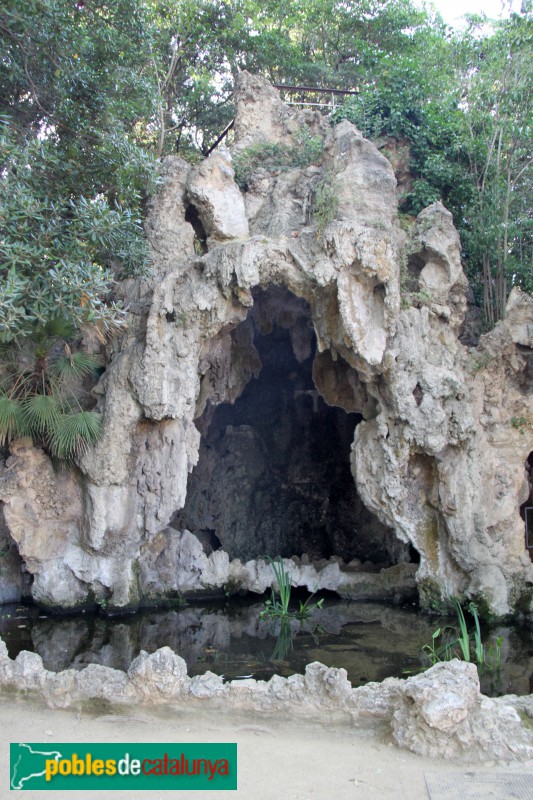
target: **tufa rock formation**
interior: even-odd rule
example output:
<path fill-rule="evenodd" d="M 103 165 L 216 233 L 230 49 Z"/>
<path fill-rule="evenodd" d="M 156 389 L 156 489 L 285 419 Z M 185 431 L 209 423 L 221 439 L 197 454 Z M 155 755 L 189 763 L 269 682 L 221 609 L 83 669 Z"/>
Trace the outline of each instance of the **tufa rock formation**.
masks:
<path fill-rule="evenodd" d="M 450 215 L 439 202 L 424 210 L 407 233 L 398 222 L 396 177 L 389 161 L 346 120 L 333 129 L 317 112 L 289 110 L 265 81 L 242 72 L 236 86 L 235 140 L 231 153 L 222 147 L 196 168 L 173 157 L 163 162 L 161 191 L 152 204 L 146 228 L 153 255 L 153 274 L 148 281 L 131 281 L 119 287 L 129 312 L 129 331 L 113 344 L 108 367 L 94 391 L 105 420 L 104 436 L 70 473 L 55 473 L 47 456 L 27 442 L 17 442 L 0 470 L 0 487 L 9 569 L 2 561 L 3 598 L 27 594 L 18 558 L 33 577 L 32 596 L 41 605 L 64 611 L 99 604 L 113 611 L 187 596 L 265 588 L 269 582 L 261 555 L 299 556 L 287 564 L 299 585 L 328 587 L 348 596 L 395 598 L 418 590 L 422 606 L 441 609 L 451 597 L 473 597 L 489 615 L 532 614 L 533 567 L 525 543 L 521 507 L 530 495 L 527 468 L 533 445 L 533 300 L 513 289 L 504 321 L 470 350 L 459 341 L 466 307 L 466 281 L 461 267 L 459 239 Z M 397 717 L 395 736 L 406 736 L 407 716 Z"/>
<path fill-rule="evenodd" d="M 442 757 L 471 762 L 497 759 L 504 762 L 525 761 L 533 757 L 532 698 L 510 695 L 492 700 L 480 693 L 476 665 L 456 660 L 439 663 L 424 673 L 405 680 L 393 678 L 353 689 L 344 669 L 326 666 L 316 661 L 306 666 L 304 675 L 274 676 L 268 681 L 249 679 L 224 682 L 222 677 L 211 672 L 189 678 L 185 661 L 167 646 L 149 654 L 143 651 L 134 659 L 126 672 L 98 664 L 91 664 L 80 670 L 70 669 L 57 673 L 45 669 L 40 655 L 24 651 L 11 661 L 4 643 L 0 638 L 0 688 L 40 697 L 52 708 L 78 707 L 98 701 L 117 707 L 144 705 L 163 705 L 170 714 L 179 714 L 186 708 L 248 712 L 278 716 L 289 712 L 292 717 L 309 720 L 328 716 L 328 720 L 359 728 L 381 728 L 383 732 L 390 733 L 398 746 L 429 757 Z"/>

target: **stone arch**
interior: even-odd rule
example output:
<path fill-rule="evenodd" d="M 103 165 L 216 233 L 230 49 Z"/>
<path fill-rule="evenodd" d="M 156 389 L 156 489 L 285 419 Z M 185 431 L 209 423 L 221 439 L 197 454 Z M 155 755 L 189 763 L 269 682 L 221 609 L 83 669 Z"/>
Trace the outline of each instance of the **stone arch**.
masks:
<path fill-rule="evenodd" d="M 230 557 L 249 561 L 262 555 L 274 556 L 309 555 L 317 559 L 335 556 L 347 562 L 354 559 L 386 566 L 410 560 L 409 549 L 365 507 L 358 494 L 350 467 L 350 451 L 356 425 L 367 415 L 375 414 L 375 405 L 357 373 L 334 349 L 318 352 L 311 305 L 280 284 L 252 290 L 253 302 L 245 319 L 232 328 L 227 326 L 202 347 L 203 376 L 197 406 L 196 424 L 202 436 L 198 464 L 189 478 L 185 507 L 174 515 L 171 524 L 175 529 L 189 529 L 203 541 L 218 541 Z"/>

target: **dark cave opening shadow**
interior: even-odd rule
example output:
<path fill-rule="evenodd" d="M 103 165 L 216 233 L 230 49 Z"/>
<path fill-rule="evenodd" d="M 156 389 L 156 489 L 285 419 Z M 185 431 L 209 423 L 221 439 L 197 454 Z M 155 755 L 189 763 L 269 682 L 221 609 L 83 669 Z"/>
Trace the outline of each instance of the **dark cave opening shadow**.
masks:
<path fill-rule="evenodd" d="M 189 530 L 202 538 L 206 532 L 217 538 L 231 557 L 247 561 L 261 556 L 282 557 L 309 555 L 315 560 L 339 556 L 348 562 L 355 558 L 361 561 L 392 565 L 396 560 L 387 548 L 386 540 L 395 538 L 364 505 L 359 497 L 351 471 L 350 457 L 355 428 L 363 416 L 326 403 L 313 383 L 312 366 L 316 351 L 314 332 L 310 355 L 301 362 L 296 358 L 289 329 L 272 323 L 271 332 L 262 335 L 254 323 L 253 343 L 262 364 L 258 377 L 252 377 L 234 404 L 224 403 L 206 410 L 210 423 L 197 426 L 203 432 L 198 464 L 189 478 L 185 507 L 172 520 L 172 527 Z M 408 545 L 402 560 L 409 560 Z"/>
<path fill-rule="evenodd" d="M 525 525 L 525 546 L 529 554 L 531 560 L 533 563 L 533 452 L 531 452 L 525 462 L 525 469 L 528 476 L 530 491 L 529 496 L 526 500 L 520 507 L 520 515 Z"/>

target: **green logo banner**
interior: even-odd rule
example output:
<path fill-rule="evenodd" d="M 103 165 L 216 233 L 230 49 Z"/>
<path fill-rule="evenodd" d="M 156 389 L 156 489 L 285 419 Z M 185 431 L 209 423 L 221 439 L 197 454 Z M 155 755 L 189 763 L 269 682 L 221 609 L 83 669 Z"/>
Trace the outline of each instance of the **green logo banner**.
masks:
<path fill-rule="evenodd" d="M 44 789 L 73 791 L 90 789 L 95 790 L 203 790 L 208 789 L 237 790 L 237 743 L 174 743 L 139 743 L 78 744 L 68 743 L 10 743 L 10 790 L 31 790 Z"/>

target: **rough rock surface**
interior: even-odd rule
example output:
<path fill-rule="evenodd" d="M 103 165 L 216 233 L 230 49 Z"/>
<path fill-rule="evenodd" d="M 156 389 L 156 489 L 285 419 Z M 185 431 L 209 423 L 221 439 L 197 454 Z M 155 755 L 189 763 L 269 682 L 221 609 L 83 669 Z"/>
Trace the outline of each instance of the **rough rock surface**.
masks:
<path fill-rule="evenodd" d="M 452 758 L 465 754 L 470 759 L 484 753 L 492 758 L 505 761 L 532 758 L 533 734 L 529 722 L 523 726 L 519 713 L 513 704 L 514 697 L 493 699 L 480 695 L 477 669 L 474 664 L 454 660 L 448 663 L 439 663 L 425 673 L 407 680 L 402 695 L 403 702 L 393 715 L 392 724 L 394 739 L 399 746 L 426 756 Z"/>
<path fill-rule="evenodd" d="M 222 148 L 193 170 L 187 185 L 188 197 L 196 210 L 206 235 L 208 248 L 220 241 L 248 237 L 249 230 L 243 197 L 234 180 L 234 173 L 229 152 Z"/>
<path fill-rule="evenodd" d="M 272 568 L 266 560 L 252 560 L 243 562 L 239 559 L 230 560 L 225 550 L 217 550 L 207 555 L 199 539 L 187 530 L 181 532 L 167 527 L 151 539 L 142 552 L 140 582 L 142 595 L 152 601 L 165 596 L 169 598 L 194 594 L 198 596 L 210 592 L 214 594 L 228 594 L 238 589 L 263 594 L 273 583 Z M 351 562 L 347 566 L 341 559 L 333 557 L 327 562 L 323 560 L 314 564 L 305 558 L 283 559 L 284 568 L 294 587 L 306 587 L 311 593 L 323 589 L 337 592 L 341 597 L 365 600 L 403 600 L 411 598 L 416 593 L 415 564 L 403 564 L 371 572 L 363 568 L 360 562 Z"/>
<path fill-rule="evenodd" d="M 22 651 L 13 662 L 8 656 L 5 644 L 0 638 L 0 689 L 38 693 L 52 707 L 64 707 L 101 699 L 115 705 L 134 704 L 164 705 L 178 713 L 184 706 L 192 704 L 243 711 L 260 711 L 265 714 L 289 713 L 294 716 L 313 717 L 325 712 L 358 727 L 392 726 L 394 740 L 401 747 L 426 755 L 475 761 L 496 758 L 503 761 L 524 760 L 533 758 L 533 731 L 530 726 L 531 706 L 512 696 L 492 700 L 480 694 L 475 665 L 457 661 L 439 664 L 422 674 L 407 680 L 392 678 L 353 689 L 343 669 L 328 667 L 318 662 L 308 664 L 303 675 L 293 675 L 287 678 L 275 675 L 268 682 L 249 679 L 226 682 L 212 672 L 189 679 L 185 661 L 166 646 L 149 655 L 143 651 L 132 663 L 127 673 L 104 666 L 92 664 L 79 671 L 71 670 L 55 673 L 45 670 L 40 655 Z"/>
<path fill-rule="evenodd" d="M 317 391 L 329 403 L 361 415 L 351 452 L 351 467 L 360 500 L 399 541 L 420 553 L 416 579 L 423 605 L 440 607 L 452 596 L 475 597 L 486 612 L 501 616 L 513 611 L 532 614 L 533 565 L 524 545 L 524 523 L 518 511 L 530 492 L 525 464 L 533 448 L 532 360 L 533 300 L 513 289 L 504 320 L 471 351 L 457 339 L 465 305 L 465 280 L 461 269 L 459 240 L 449 214 L 438 202 L 421 213 L 409 235 L 398 224 L 395 175 L 389 161 L 347 121 L 332 129 L 318 113 L 289 110 L 266 82 L 242 72 L 236 87 L 235 149 L 241 153 L 253 144 L 276 143 L 294 147 L 305 133 L 323 138 L 323 158 L 308 166 L 269 171 L 259 164 L 249 177 L 245 197 L 236 186 L 228 154 L 220 152 L 195 169 L 173 157 L 163 164 L 161 193 L 152 203 L 146 231 L 155 257 L 153 278 L 123 287 L 131 321 L 129 332 L 113 344 L 111 362 L 95 391 L 106 424 L 103 437 L 71 474 L 55 473 L 45 455 L 26 444 L 15 445 L 0 473 L 0 492 L 7 527 L 33 580 L 33 597 L 45 606 L 66 609 L 104 602 L 109 609 L 133 608 L 146 600 L 184 592 L 190 582 L 211 588 L 225 556 L 193 559 L 190 576 L 180 569 L 182 534 L 169 533 L 168 525 L 186 501 L 188 476 L 198 459 L 201 435 L 194 422 L 213 405 L 236 401 L 258 368 L 244 324 L 259 292 L 283 288 L 288 305 L 279 312 L 291 316 L 291 297 L 307 304 L 316 350 L 313 372 Z M 309 344 L 300 322 L 288 323 L 295 353 L 303 357 Z M 318 183 L 336 200 L 323 211 L 319 226 Z"/>
<path fill-rule="evenodd" d="M 11 536 L 4 519 L 2 504 L 0 502 L 0 604 L 14 603 L 31 596 L 31 582 L 29 573 L 25 570 L 24 565 L 15 542 Z"/>

